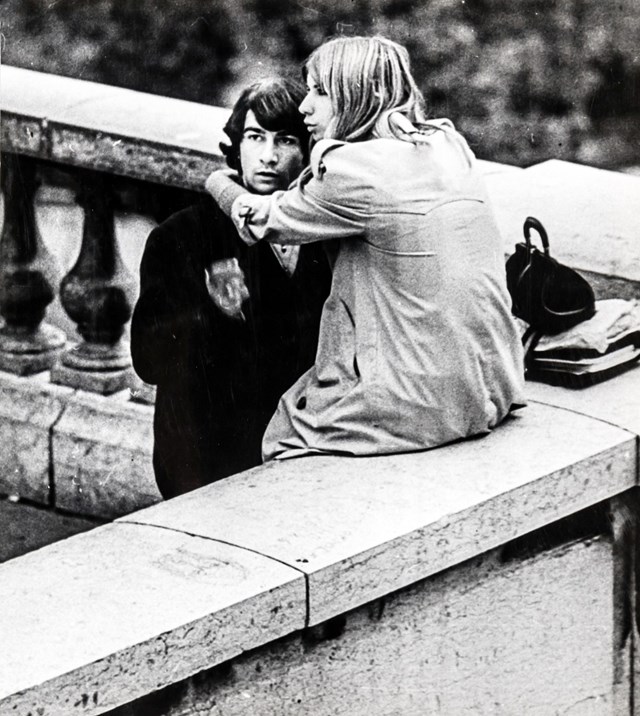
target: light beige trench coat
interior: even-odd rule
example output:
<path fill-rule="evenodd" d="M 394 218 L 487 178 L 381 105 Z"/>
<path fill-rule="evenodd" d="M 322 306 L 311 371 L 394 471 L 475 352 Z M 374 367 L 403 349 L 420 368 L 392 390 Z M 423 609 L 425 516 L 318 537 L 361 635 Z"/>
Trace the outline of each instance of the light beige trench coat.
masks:
<path fill-rule="evenodd" d="M 310 166 L 292 189 L 267 197 L 267 223 L 248 225 L 253 238 L 285 244 L 338 239 L 331 294 L 324 305 L 316 363 L 283 395 L 263 439 L 264 460 L 323 452 L 365 455 L 422 450 L 491 430 L 517 405 L 523 405 L 523 360 L 520 340 L 512 317 L 506 285 L 502 243 L 474 159 L 466 143 L 447 120 L 439 120 L 420 144 L 390 138 L 351 143 L 323 140 L 314 147 Z"/>

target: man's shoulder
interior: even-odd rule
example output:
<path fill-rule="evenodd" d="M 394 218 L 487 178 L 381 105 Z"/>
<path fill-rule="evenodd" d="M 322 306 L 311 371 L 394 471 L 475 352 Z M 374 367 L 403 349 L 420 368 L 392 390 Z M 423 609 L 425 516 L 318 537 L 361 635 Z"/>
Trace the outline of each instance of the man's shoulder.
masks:
<path fill-rule="evenodd" d="M 224 214 L 213 199 L 207 195 L 203 195 L 193 204 L 172 214 L 159 224 L 156 231 L 160 233 L 173 233 L 200 229 L 204 226 L 210 228 L 217 223 L 224 224 L 230 223 L 230 220 Z"/>

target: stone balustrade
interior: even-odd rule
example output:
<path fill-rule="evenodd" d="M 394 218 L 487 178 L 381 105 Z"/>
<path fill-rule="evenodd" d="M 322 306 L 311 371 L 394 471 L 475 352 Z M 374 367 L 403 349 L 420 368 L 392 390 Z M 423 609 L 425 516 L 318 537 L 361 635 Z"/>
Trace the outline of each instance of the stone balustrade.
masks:
<path fill-rule="evenodd" d="M 121 194 L 119 181 L 151 182 L 158 189 L 198 190 L 209 171 L 223 161 L 218 149 L 227 110 L 4 66 L 0 107 L 2 114 L 4 221 L 0 242 L 0 317 L 0 430 L 5 448 L 0 454 L 0 493 L 15 495 L 68 511 L 103 518 L 117 517 L 160 500 L 151 471 L 152 407 L 133 404 L 129 398 L 153 393 L 132 375 L 125 334 L 136 292 L 135 265 L 124 266 L 114 225 L 113 202 Z M 520 238 L 523 218 L 531 213 L 541 219 L 549 231 L 552 254 L 572 264 L 588 276 L 600 297 L 640 295 L 639 223 L 634 209 L 640 202 L 640 177 L 550 160 L 527 169 L 481 161 L 504 238 L 506 254 Z M 33 213 L 34 192 L 41 175 L 49 176 L 51 168 L 63 172 L 77 197 L 83 225 L 78 237 L 77 257 L 58 269 L 46 223 L 39 225 Z M 63 337 L 45 314 L 54 296 L 62 303 L 79 335 Z"/>
<path fill-rule="evenodd" d="M 638 457 L 640 368 L 582 392 L 528 384 L 530 406 L 487 437 L 419 454 L 370 458 L 312 457 L 259 467 L 161 505 L 150 468 L 152 407 L 130 401 L 125 330 L 136 289 L 122 264 L 113 226 L 113 194 L 121 177 L 194 190 L 221 160 L 217 150 L 226 111 L 3 66 L 1 93 L 4 213 L 0 258 L 0 492 L 75 513 L 119 520 L 0 565 L 0 715 L 110 714 L 117 716 L 209 714 L 501 714 L 631 714 L 640 699 L 638 666 Z M 560 162 L 548 162 L 526 169 L 482 163 L 508 251 L 519 238 L 524 216 L 537 215 L 549 230 L 552 252 L 587 274 L 601 296 L 640 296 L 639 222 L 633 212 L 640 198 L 640 178 Z M 33 213 L 33 194 L 43 168 L 69 171 L 85 219 L 78 259 L 64 276 L 56 269 Z M 80 342 L 70 346 L 44 315 L 57 294 L 79 328 Z"/>
<path fill-rule="evenodd" d="M 2 113 L 3 185 L 6 217 L 0 242 L 0 314 L 5 321 L 0 330 L 0 369 L 25 376 L 51 369 L 52 382 L 108 395 L 131 386 L 134 382 L 125 335 L 136 293 L 135 280 L 123 263 L 114 230 L 114 188 L 118 177 L 199 191 L 208 173 L 223 162 L 218 148 L 228 111 L 221 109 L 3 65 L 0 109 Z M 547 225 L 555 252 L 589 274 L 597 285 L 615 286 L 616 295 L 634 293 L 640 278 L 640 261 L 634 254 L 635 220 L 630 207 L 637 206 L 640 182 L 634 177 L 580 167 L 563 162 L 547 162 L 524 171 L 485 162 L 486 174 L 509 252 L 519 237 L 524 216 L 534 213 Z M 82 242 L 76 263 L 61 277 L 43 243 L 34 217 L 33 202 L 40 166 L 69 169 L 84 217 Z M 65 310 L 76 326 L 82 340 L 63 349 L 64 336 L 44 320 L 46 309 L 58 292 Z M 597 217 L 593 209 L 593 196 L 599 197 Z M 602 252 L 602 241 L 607 240 L 607 251 Z"/>
<path fill-rule="evenodd" d="M 153 387 L 142 384 L 132 372 L 127 339 L 127 327 L 137 293 L 136 266 L 125 266 L 114 224 L 114 203 L 120 199 L 123 181 L 142 183 L 166 199 L 168 190 L 197 190 L 211 170 L 221 165 L 222 158 L 218 147 L 228 110 L 30 71 L 3 65 L 0 97 L 2 157 L 3 223 L 0 238 L 0 362 L 0 492 L 57 509 L 110 519 L 160 500 L 151 469 L 152 407 L 132 403 L 129 397 L 153 404 Z M 77 246 L 67 241 L 77 256 L 61 268 L 46 225 L 39 222 L 33 207 L 39 183 L 53 175 L 71 189 L 82 217 Z M 68 317 L 67 336 L 45 316 L 61 303 Z M 69 206 L 58 233 L 75 225 L 77 211 Z"/>
<path fill-rule="evenodd" d="M 218 144 L 224 137 L 222 130 L 229 110 L 84 81 L 2 65 L 2 96 L 1 97 L 3 151 L 64 165 L 134 178 L 166 185 L 199 190 L 209 172 L 220 165 L 221 157 Z"/>
<path fill-rule="evenodd" d="M 87 82 L 3 66 L 0 108 L 2 114 L 3 194 L 5 198 L 5 220 L 0 245 L 0 313 L 5 321 L 0 331 L 0 369 L 24 376 L 50 369 L 52 382 L 107 395 L 131 386 L 133 378 L 128 346 L 123 338 L 135 299 L 135 281 L 123 264 L 114 230 L 114 177 L 122 176 L 171 187 L 200 189 L 208 173 L 222 162 L 218 146 L 228 111 Z M 82 242 L 77 261 L 61 280 L 44 245 L 34 218 L 33 202 L 39 165 L 73 168 L 72 177 L 84 218 Z M 56 292 L 83 340 L 62 350 L 65 336 L 42 320 Z"/>

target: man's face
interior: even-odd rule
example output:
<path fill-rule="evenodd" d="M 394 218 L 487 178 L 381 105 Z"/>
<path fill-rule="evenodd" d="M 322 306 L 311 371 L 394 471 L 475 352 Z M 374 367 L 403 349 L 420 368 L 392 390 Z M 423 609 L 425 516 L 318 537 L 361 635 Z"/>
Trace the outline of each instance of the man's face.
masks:
<path fill-rule="evenodd" d="M 253 112 L 249 110 L 246 116 L 243 135 L 240 145 L 240 162 L 242 170 L 242 181 L 246 188 L 258 194 L 269 194 L 281 189 L 286 189 L 302 170 L 304 165 L 303 154 L 298 137 L 283 131 L 270 131 L 263 128 L 258 122 Z"/>

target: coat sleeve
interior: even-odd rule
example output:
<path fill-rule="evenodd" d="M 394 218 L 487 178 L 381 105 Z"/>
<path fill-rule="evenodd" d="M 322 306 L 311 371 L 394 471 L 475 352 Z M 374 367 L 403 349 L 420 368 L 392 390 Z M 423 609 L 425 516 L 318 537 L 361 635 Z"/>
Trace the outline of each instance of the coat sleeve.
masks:
<path fill-rule="evenodd" d="M 160 226 L 151 232 L 146 243 L 140 266 L 140 294 L 133 313 L 131 328 L 131 350 L 133 367 L 142 380 L 151 384 L 157 384 L 170 377 L 175 367 L 183 361 L 186 348 L 198 333 L 205 330 L 210 301 L 206 288 L 203 261 L 195 245 L 186 246 L 180 237 Z"/>
<path fill-rule="evenodd" d="M 348 145 L 324 140 L 314 147 L 311 158 L 311 167 L 305 170 L 297 182 L 289 190 L 262 197 L 251 197 L 252 203 L 259 201 L 254 221 L 250 219 L 244 227 L 238 227 L 245 239 L 250 234 L 249 241 L 266 240 L 273 243 L 288 244 L 301 244 L 363 235 L 371 209 L 375 204 L 373 193 L 373 183 L 349 151 Z M 243 197 L 238 197 L 235 202 L 242 202 Z"/>

